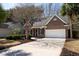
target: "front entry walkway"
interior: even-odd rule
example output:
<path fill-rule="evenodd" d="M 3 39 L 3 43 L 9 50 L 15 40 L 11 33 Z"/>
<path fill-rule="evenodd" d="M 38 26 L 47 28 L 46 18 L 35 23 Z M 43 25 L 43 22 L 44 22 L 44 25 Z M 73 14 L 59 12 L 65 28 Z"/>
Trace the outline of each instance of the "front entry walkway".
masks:
<path fill-rule="evenodd" d="M 38 41 L 29 42 L 31 43 L 26 43 L 16 46 L 9 48 L 10 49 L 1 50 L 0 53 L 1 56 L 59 56 L 61 53 L 62 49 L 64 45 L 65 39 L 63 38 L 64 39 L 60 38 L 44 38 L 40 39 L 36 40 Z"/>

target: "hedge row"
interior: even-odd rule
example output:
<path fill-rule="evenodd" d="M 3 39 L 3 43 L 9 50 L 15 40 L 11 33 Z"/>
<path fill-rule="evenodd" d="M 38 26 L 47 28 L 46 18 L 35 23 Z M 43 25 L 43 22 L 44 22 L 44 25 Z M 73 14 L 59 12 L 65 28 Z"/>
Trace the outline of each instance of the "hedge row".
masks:
<path fill-rule="evenodd" d="M 13 35 L 10 35 L 5 38 L 8 39 L 15 39 L 13 40 L 20 39 L 24 39 L 25 35 L 23 34 L 17 34 Z"/>

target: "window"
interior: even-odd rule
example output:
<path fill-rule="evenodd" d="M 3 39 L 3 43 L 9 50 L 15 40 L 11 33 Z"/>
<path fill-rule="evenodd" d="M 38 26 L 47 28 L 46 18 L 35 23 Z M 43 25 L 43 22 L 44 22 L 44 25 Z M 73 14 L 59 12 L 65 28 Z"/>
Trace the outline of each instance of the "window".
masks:
<path fill-rule="evenodd" d="M 54 18 L 53 21 L 56 21 L 58 19 Z"/>

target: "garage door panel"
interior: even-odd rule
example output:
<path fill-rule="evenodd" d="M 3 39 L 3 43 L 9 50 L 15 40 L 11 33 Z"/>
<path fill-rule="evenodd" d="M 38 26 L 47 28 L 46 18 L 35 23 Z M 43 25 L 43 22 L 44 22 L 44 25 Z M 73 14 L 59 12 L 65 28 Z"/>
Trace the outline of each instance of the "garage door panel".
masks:
<path fill-rule="evenodd" d="M 65 32 L 66 34 L 65 29 L 56 29 L 52 30 L 46 29 L 45 32 L 45 37 L 54 37 L 58 38 L 56 37 L 61 38 L 62 37 L 63 38 L 67 37 L 66 36 Z"/>

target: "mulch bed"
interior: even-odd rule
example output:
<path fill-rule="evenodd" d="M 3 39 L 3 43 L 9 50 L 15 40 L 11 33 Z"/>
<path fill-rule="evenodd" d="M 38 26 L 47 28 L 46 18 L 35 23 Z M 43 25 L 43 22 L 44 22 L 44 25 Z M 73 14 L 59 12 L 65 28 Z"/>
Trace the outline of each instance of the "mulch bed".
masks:
<path fill-rule="evenodd" d="M 68 50 L 69 49 L 64 48 L 63 49 L 60 56 L 79 56 L 79 54 Z"/>
<path fill-rule="evenodd" d="M 71 38 L 67 38 L 65 42 L 77 40 L 79 40 L 78 38 L 74 39 L 76 38 L 69 39 Z"/>
<path fill-rule="evenodd" d="M 20 43 L 15 44 L 6 46 L 0 46 L 0 50 L 2 50 L 8 48 L 19 45 L 25 43 L 31 42 L 35 40 L 19 40 Z M 3 43 L 5 42 L 0 42 Z M 17 41 L 18 41 L 18 40 L 17 39 Z"/>

